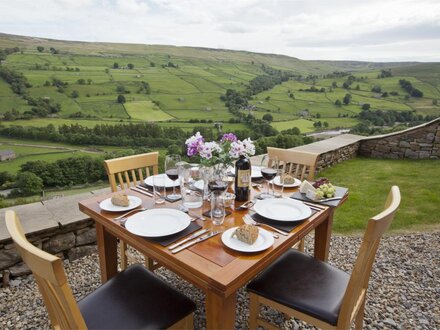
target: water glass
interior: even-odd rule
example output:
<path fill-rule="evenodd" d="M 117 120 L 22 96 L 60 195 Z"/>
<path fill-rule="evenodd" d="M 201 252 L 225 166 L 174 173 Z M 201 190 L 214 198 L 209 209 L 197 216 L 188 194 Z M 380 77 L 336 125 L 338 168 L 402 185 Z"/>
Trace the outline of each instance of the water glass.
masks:
<path fill-rule="evenodd" d="M 224 222 L 226 210 L 225 212 L 225 200 L 222 198 L 223 192 L 216 191 L 212 193 L 211 194 L 211 220 L 214 225 L 220 225 Z"/>
<path fill-rule="evenodd" d="M 159 205 L 165 203 L 166 189 L 165 185 L 166 183 L 166 175 L 160 174 L 162 175 L 157 175 L 153 176 L 153 190 L 154 202 Z"/>
<path fill-rule="evenodd" d="M 179 177 L 180 181 L 180 186 L 182 197 L 183 206 L 189 209 L 193 209 L 202 207 L 203 201 L 203 192 L 205 184 L 204 182 L 204 178 L 201 166 L 197 164 L 185 164 L 184 168 L 181 169 Z"/>

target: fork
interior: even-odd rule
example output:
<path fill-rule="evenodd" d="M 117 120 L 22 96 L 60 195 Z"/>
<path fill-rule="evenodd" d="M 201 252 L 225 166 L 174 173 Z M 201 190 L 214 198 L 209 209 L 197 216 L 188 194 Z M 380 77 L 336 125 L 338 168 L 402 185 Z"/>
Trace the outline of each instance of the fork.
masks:
<path fill-rule="evenodd" d="M 145 211 L 147 209 L 144 207 L 140 207 L 142 208 L 136 208 L 138 209 L 131 210 L 117 217 L 116 217 L 112 219 L 117 221 L 122 219 L 133 213 L 141 211 Z"/>
<path fill-rule="evenodd" d="M 250 209 L 248 208 L 251 208 L 255 203 L 255 201 L 254 200 L 250 200 L 237 207 L 236 210 Z"/>
<path fill-rule="evenodd" d="M 287 236 L 289 234 L 279 229 L 269 225 L 256 222 L 249 214 L 246 214 L 243 218 L 243 219 L 245 223 L 257 226 L 265 226 L 272 229 L 273 230 L 282 235 Z"/>

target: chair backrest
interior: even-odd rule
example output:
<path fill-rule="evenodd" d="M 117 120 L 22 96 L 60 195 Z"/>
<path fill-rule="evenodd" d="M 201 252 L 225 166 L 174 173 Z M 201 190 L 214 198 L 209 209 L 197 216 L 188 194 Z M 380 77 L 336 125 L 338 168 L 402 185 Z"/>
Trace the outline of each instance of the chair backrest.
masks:
<path fill-rule="evenodd" d="M 125 189 L 138 184 L 142 182 L 144 179 L 152 174 L 158 174 L 158 164 L 159 152 L 152 152 L 150 153 L 142 154 L 106 160 L 104 161 L 112 192 L 118 191 L 118 184 L 121 189 Z"/>
<path fill-rule="evenodd" d="M 380 241 L 384 233 L 390 225 L 400 204 L 401 198 L 400 191 L 397 186 L 393 186 L 390 191 L 387 198 L 384 211 L 383 211 L 369 220 L 360 248 L 342 303 L 338 321 L 338 328 L 349 328 L 352 320 L 361 306 L 365 298 L 368 287 L 369 280 L 372 268 Z"/>
<path fill-rule="evenodd" d="M 8 210 L 5 215 L 7 229 L 15 244 L 16 248 L 23 260 L 31 270 L 34 276 L 46 306 L 52 326 L 56 329 L 87 329 L 86 325 L 68 284 L 61 259 L 37 248 L 27 240 L 20 222 L 14 211 Z"/>
<path fill-rule="evenodd" d="M 280 163 L 280 166 L 282 166 L 284 173 L 288 173 L 301 180 L 304 180 L 307 176 L 307 180 L 312 181 L 314 178 L 318 156 L 318 154 L 311 153 L 289 149 L 284 149 L 271 147 L 267 147 L 267 151 L 269 158 L 269 166 L 271 166 L 271 161 L 276 158 L 277 158 Z"/>

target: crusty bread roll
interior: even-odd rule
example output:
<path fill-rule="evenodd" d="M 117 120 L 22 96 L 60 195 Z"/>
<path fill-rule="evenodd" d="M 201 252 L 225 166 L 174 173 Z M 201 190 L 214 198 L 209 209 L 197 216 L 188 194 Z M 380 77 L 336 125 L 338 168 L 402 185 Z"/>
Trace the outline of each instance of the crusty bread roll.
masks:
<path fill-rule="evenodd" d="M 256 226 L 252 225 L 245 224 L 237 228 L 233 234 L 233 236 L 237 237 L 237 239 L 250 245 L 251 245 L 257 240 L 259 232 L 258 228 Z"/>
<path fill-rule="evenodd" d="M 115 194 L 111 199 L 111 203 L 116 206 L 128 207 L 130 203 L 127 195 L 126 194 L 118 193 L 119 194 Z"/>

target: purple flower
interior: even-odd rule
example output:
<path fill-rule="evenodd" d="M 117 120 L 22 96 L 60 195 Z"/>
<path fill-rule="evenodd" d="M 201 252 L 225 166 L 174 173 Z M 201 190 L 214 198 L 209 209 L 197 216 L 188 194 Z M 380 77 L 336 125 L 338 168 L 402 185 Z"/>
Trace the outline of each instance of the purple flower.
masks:
<path fill-rule="evenodd" d="M 228 141 L 232 142 L 236 142 L 237 141 L 237 137 L 232 133 L 227 133 L 222 136 L 221 141 L 222 143 Z"/>
<path fill-rule="evenodd" d="M 204 139 L 203 141 L 203 136 L 200 135 L 200 132 L 197 132 L 196 135 L 193 136 L 186 140 L 185 144 L 187 145 L 187 154 L 188 156 L 192 156 L 196 155 L 199 151 L 199 148 L 203 145 Z"/>

